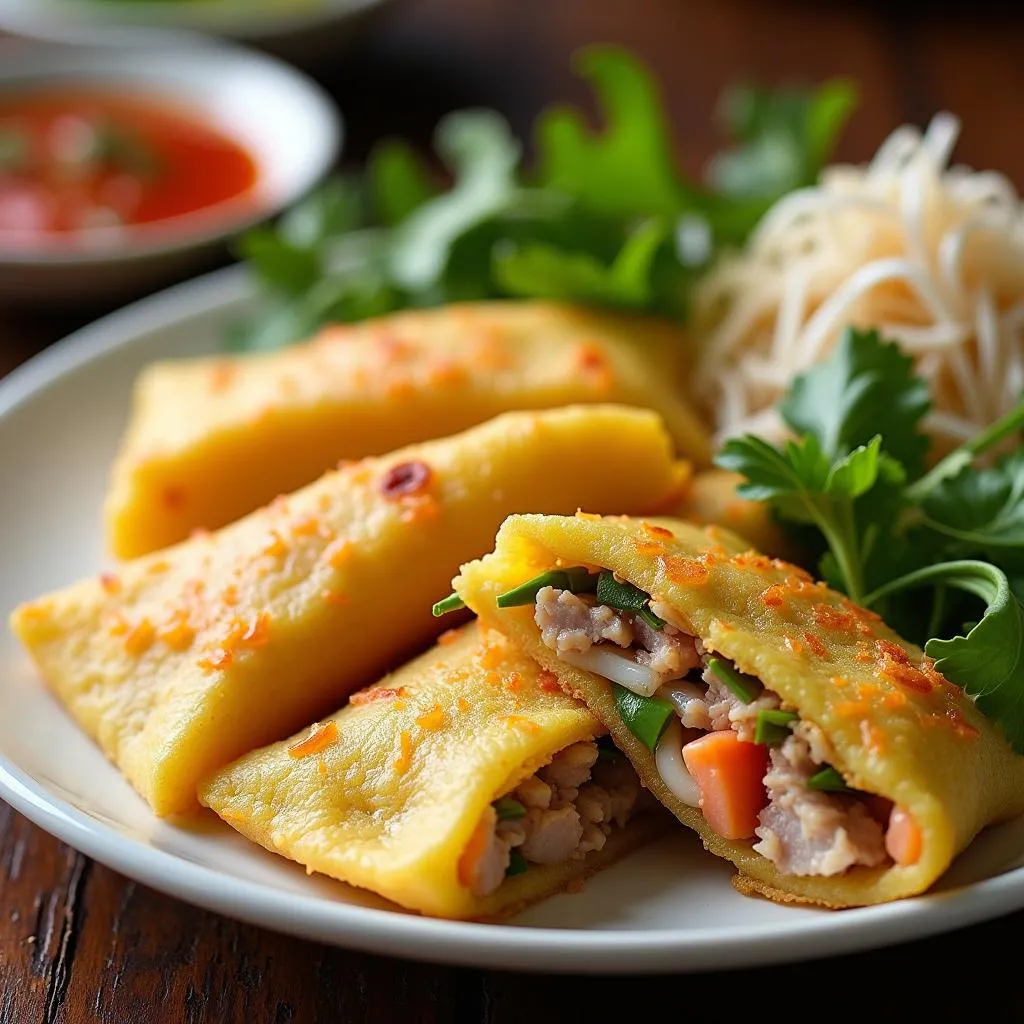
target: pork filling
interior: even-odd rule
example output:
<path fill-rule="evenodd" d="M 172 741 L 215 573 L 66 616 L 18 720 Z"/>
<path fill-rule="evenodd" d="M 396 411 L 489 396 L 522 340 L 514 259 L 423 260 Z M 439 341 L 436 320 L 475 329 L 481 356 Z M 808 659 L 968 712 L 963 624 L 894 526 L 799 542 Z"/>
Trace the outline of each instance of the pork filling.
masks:
<path fill-rule="evenodd" d="M 552 761 L 488 808 L 460 864 L 460 874 L 473 893 L 481 897 L 495 891 L 506 877 L 535 865 L 554 864 L 583 857 L 604 847 L 613 829 L 625 825 L 635 811 L 640 791 L 639 778 L 622 755 L 602 756 L 595 741 L 584 741 L 573 744 L 555 755 Z"/>
<path fill-rule="evenodd" d="M 653 750 L 664 782 L 683 802 L 700 807 L 711 828 L 728 839 L 756 839 L 754 849 L 789 875 L 836 875 L 856 865 L 875 866 L 892 861 L 906 862 L 888 839 L 886 825 L 895 811 L 887 801 L 847 788 L 830 763 L 831 752 L 823 734 L 813 724 L 802 721 L 757 680 L 738 672 L 733 664 L 706 651 L 698 638 L 669 623 L 670 609 L 651 600 L 639 610 L 608 607 L 593 593 L 575 593 L 548 585 L 536 593 L 534 615 L 543 643 L 568 662 L 607 677 L 641 699 L 637 722 L 623 716 L 629 728 Z M 664 715 L 656 732 L 649 727 L 651 713 Z"/>

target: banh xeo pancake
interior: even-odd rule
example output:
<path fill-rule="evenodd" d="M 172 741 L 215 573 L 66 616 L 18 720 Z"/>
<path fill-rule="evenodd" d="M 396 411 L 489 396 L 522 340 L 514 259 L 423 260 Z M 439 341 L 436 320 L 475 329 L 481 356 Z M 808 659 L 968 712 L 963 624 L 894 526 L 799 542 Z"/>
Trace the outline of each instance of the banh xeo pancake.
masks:
<path fill-rule="evenodd" d="M 249 754 L 201 783 L 200 800 L 246 837 L 315 871 L 376 892 L 414 911 L 449 918 L 489 918 L 509 914 L 591 873 L 675 824 L 654 800 L 641 793 L 638 779 L 624 757 L 593 742 L 605 729 L 580 703 L 564 694 L 552 677 L 501 637 L 470 623 L 369 689 L 356 694 L 345 708 L 287 741 Z"/>
<path fill-rule="evenodd" d="M 453 563 L 486 551 L 499 524 L 510 513 L 535 506 L 568 514 L 579 507 L 641 511 L 668 501 L 686 468 L 673 461 L 671 440 L 655 413 L 613 406 L 589 406 L 535 413 L 511 413 L 459 435 L 349 465 L 222 530 L 122 566 L 118 573 L 87 580 L 17 608 L 11 623 L 53 691 L 160 815 L 194 808 L 197 779 L 258 745 L 278 740 L 339 705 L 345 696 L 393 665 L 395 657 L 425 643 L 441 630 L 430 614 L 430 599 L 447 584 Z M 579 451 L 597 450 L 616 475 L 595 474 Z"/>
<path fill-rule="evenodd" d="M 132 558 L 185 539 L 194 528 L 217 528 L 311 481 L 342 459 L 355 459 L 455 433 L 507 411 L 549 408 L 580 403 L 618 403 L 650 408 L 660 413 L 681 454 L 704 463 L 710 454 L 705 429 L 683 399 L 685 346 L 676 327 L 650 318 L 618 316 L 560 304 L 492 302 L 406 312 L 353 325 L 328 327 L 312 341 L 276 352 L 157 363 L 143 372 L 135 388 L 133 412 L 114 466 L 105 512 L 110 546 L 116 557 Z"/>
<path fill-rule="evenodd" d="M 1024 759 L 1014 754 L 999 729 L 915 647 L 903 641 L 878 618 L 792 565 L 756 553 L 732 533 L 675 520 L 525 515 L 510 517 L 499 531 L 494 553 L 463 567 L 454 587 L 468 606 L 503 631 L 597 714 L 655 796 L 701 836 L 708 849 L 738 866 L 737 888 L 783 901 L 808 901 L 832 907 L 877 903 L 918 893 L 929 887 L 986 824 L 1024 813 Z"/>

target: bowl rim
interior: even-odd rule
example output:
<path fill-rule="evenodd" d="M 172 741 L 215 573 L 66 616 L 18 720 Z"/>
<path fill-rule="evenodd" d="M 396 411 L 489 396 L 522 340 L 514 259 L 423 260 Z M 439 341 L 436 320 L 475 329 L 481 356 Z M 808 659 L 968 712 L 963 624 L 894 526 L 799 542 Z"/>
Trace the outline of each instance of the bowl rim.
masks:
<path fill-rule="evenodd" d="M 254 205 L 247 195 L 233 196 L 205 208 L 147 224 L 130 227 L 114 244 L 83 248 L 62 247 L 58 244 L 16 249 L 0 241 L 0 268 L 9 269 L 111 265 L 129 261 L 150 260 L 208 247 L 275 217 L 306 195 L 325 178 L 336 162 L 344 143 L 344 117 L 328 93 L 306 73 L 279 58 L 237 42 L 182 33 L 148 34 L 148 49 L 166 67 L 171 86 L 167 93 L 168 102 L 174 103 L 174 79 L 180 83 L 184 76 L 175 69 L 175 53 L 211 55 L 216 58 L 215 76 L 243 65 L 262 68 L 275 77 L 270 89 L 288 79 L 312 102 L 321 132 L 320 152 L 297 180 L 269 202 Z M 57 41 L 19 39 L 0 48 L 0 96 L 17 89 L 20 82 L 34 89 L 71 81 L 99 84 L 152 80 L 120 62 L 105 63 L 104 58 L 126 57 L 136 61 L 146 48 L 119 46 L 116 42 L 82 48 Z M 65 70 L 32 70 L 32 59 L 45 55 L 66 58 L 70 66 Z M 266 158 L 257 161 L 260 168 L 267 167 Z M 111 229 L 95 228 L 97 234 Z"/>
<path fill-rule="evenodd" d="M 225 0 L 199 5 L 182 4 L 179 0 L 157 0 L 141 5 L 129 5 L 109 0 L 0 0 L 0 26 L 43 41 L 100 43 L 116 32 L 119 43 L 145 43 L 153 30 L 176 30 L 214 33 L 228 39 L 245 40 L 265 40 L 309 30 L 325 22 L 355 17 L 373 8 L 386 4 L 389 0 L 316 0 L 297 7 L 283 4 L 278 7 L 268 5 L 255 11 L 243 0 Z"/>

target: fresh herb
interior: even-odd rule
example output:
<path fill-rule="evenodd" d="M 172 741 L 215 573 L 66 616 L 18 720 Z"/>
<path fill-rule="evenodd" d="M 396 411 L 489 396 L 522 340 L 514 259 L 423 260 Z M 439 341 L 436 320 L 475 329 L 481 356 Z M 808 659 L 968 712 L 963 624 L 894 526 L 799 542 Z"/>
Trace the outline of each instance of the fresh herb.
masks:
<path fill-rule="evenodd" d="M 754 677 L 741 673 L 733 666 L 725 660 L 718 658 L 710 658 L 707 663 L 707 667 L 715 677 L 743 702 L 750 703 L 757 699 L 763 688 L 762 683 Z"/>
<path fill-rule="evenodd" d="M 514 799 L 507 797 L 503 797 L 493 802 L 492 805 L 499 821 L 506 820 L 514 820 L 522 818 L 527 815 L 527 809 L 522 803 Z"/>
<path fill-rule="evenodd" d="M 598 603 L 621 610 L 629 611 L 639 615 L 653 629 L 661 631 L 667 623 L 650 610 L 650 597 L 646 592 L 626 581 L 618 581 L 612 572 L 605 570 L 600 573 L 597 585 L 596 596 Z"/>
<path fill-rule="evenodd" d="M 457 593 L 452 594 L 433 605 L 432 612 L 435 617 L 439 617 L 454 611 L 465 608 L 465 603 Z"/>
<path fill-rule="evenodd" d="M 543 572 L 514 588 L 498 596 L 496 602 L 498 607 L 505 608 L 526 605 L 534 603 L 540 590 L 547 587 L 568 591 L 575 594 L 582 593 L 593 593 L 597 585 L 597 576 L 589 572 L 583 567 L 554 570 Z"/>
<path fill-rule="evenodd" d="M 772 709 L 760 709 L 757 714 L 755 726 L 755 743 L 770 746 L 780 746 L 791 734 L 791 725 L 799 716 L 794 712 Z"/>
<path fill-rule="evenodd" d="M 974 697 L 980 711 L 1001 724 L 1007 737 L 1016 750 L 1024 752 L 1024 716 L 1020 707 L 1024 694 L 1024 605 L 1012 594 L 1006 574 L 990 563 L 966 560 L 949 562 L 922 569 L 899 578 L 876 593 L 876 598 L 934 583 L 963 590 L 983 600 L 986 606 L 981 620 L 965 633 L 948 639 L 928 639 L 925 652 L 934 659 L 936 668 Z"/>
<path fill-rule="evenodd" d="M 649 750 L 654 751 L 661 737 L 675 713 L 674 705 L 669 701 L 662 698 L 641 696 L 617 684 L 613 684 L 614 695 L 618 713 L 627 727 Z"/>
<path fill-rule="evenodd" d="M 946 677 L 976 697 L 979 708 L 999 723 L 1016 750 L 1024 753 L 1024 525 L 1024 453 L 1019 446 L 987 466 L 978 466 L 978 458 L 1016 438 L 1024 427 L 1024 402 L 924 472 L 927 442 L 920 425 L 929 405 L 927 383 L 913 373 L 912 360 L 876 333 L 850 330 L 829 358 L 795 380 L 779 409 L 783 419 L 798 437 L 778 447 L 752 435 L 731 440 L 721 449 L 718 464 L 744 474 L 743 497 L 770 502 L 777 516 L 819 543 L 821 574 L 858 603 L 876 610 L 903 634 L 921 643 Z M 963 624 L 977 615 L 975 601 L 985 601 L 985 610 L 973 628 Z M 910 590 L 923 592 L 920 600 L 899 599 Z"/>
<path fill-rule="evenodd" d="M 814 92 L 785 88 L 772 92 L 752 86 L 736 86 L 724 95 L 719 107 L 719 115 L 727 130 L 739 142 L 735 148 L 720 153 L 711 163 L 708 176 L 720 190 L 730 195 L 772 198 L 796 188 L 815 184 L 821 167 L 830 154 L 836 136 L 857 105 L 857 92 L 851 82 L 835 79 Z"/>
<path fill-rule="evenodd" d="M 807 779 L 807 784 L 810 789 L 825 792 L 855 792 L 845 782 L 839 772 L 831 766 L 826 766 Z"/>
<path fill-rule="evenodd" d="M 730 117 L 726 126 L 738 147 L 711 168 L 708 184 L 682 176 L 656 80 L 633 55 L 612 46 L 592 46 L 575 55 L 574 66 L 596 91 L 603 128 L 595 132 L 582 112 L 560 106 L 543 111 L 535 126 L 533 167 L 524 166 L 523 147 L 498 113 L 486 110 L 459 111 L 444 117 L 437 126 L 433 148 L 449 184 L 439 189 L 434 172 L 406 144 L 387 139 L 375 149 L 359 179 L 336 179 L 272 228 L 259 228 L 242 237 L 236 251 L 252 265 L 265 300 L 259 316 L 233 330 L 231 344 L 244 349 L 269 349 L 304 339 L 324 323 L 357 320 L 401 309 L 462 300 L 510 297 L 558 299 L 684 317 L 690 286 L 721 246 L 741 244 L 771 203 L 794 187 L 812 182 L 829 155 L 853 102 L 848 86 L 832 82 L 810 92 L 757 93 L 749 115 Z M 785 151 L 784 167 L 751 183 L 749 170 L 760 152 Z M 315 225 L 296 238 L 296 221 Z"/>
<path fill-rule="evenodd" d="M 505 873 L 506 878 L 521 874 L 528 870 L 528 863 L 525 857 L 516 849 L 510 850 L 510 858 L 509 865 Z"/>

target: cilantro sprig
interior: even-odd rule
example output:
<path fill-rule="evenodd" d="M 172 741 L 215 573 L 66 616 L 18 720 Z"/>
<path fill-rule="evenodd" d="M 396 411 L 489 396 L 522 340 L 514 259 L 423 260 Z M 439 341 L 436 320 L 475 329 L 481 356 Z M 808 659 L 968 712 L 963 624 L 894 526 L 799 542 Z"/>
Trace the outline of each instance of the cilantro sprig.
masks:
<path fill-rule="evenodd" d="M 576 53 L 573 65 L 595 90 L 602 126 L 596 131 L 582 112 L 562 106 L 549 107 L 536 121 L 531 166 L 502 116 L 491 110 L 458 111 L 440 120 L 434 138 L 435 159 L 428 164 L 403 143 L 389 139 L 375 149 L 362 176 L 335 179 L 272 227 L 257 228 L 240 239 L 236 252 L 250 264 L 265 300 L 258 317 L 236 329 L 231 340 L 236 348 L 269 349 L 304 339 L 324 323 L 357 320 L 403 308 L 487 298 L 544 298 L 685 317 L 689 287 L 722 245 L 741 244 L 771 203 L 790 190 L 815 181 L 855 103 L 854 91 L 845 81 L 828 82 L 815 91 L 736 89 L 722 101 L 730 148 L 709 166 L 707 182 L 691 180 L 680 172 L 656 79 L 634 56 L 614 46 L 591 46 Z M 438 184 L 437 163 L 444 169 L 445 188 Z"/>
<path fill-rule="evenodd" d="M 1024 500 L 1024 451 L 1018 444 L 1024 423 L 1024 402 L 925 471 L 928 442 L 921 425 L 929 407 L 927 384 L 914 373 L 911 359 L 876 333 L 849 329 L 829 358 L 795 380 L 778 411 L 796 437 L 777 446 L 753 436 L 732 439 L 723 446 L 716 462 L 747 477 L 740 490 L 746 498 L 770 502 L 776 515 L 819 550 L 821 574 L 859 603 L 877 610 L 904 634 L 920 642 L 946 676 L 976 698 L 979 708 L 999 723 L 1015 749 L 1024 754 Z M 1016 436 L 1018 446 L 985 467 L 978 459 Z M 977 618 L 979 598 L 985 606 Z"/>

